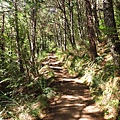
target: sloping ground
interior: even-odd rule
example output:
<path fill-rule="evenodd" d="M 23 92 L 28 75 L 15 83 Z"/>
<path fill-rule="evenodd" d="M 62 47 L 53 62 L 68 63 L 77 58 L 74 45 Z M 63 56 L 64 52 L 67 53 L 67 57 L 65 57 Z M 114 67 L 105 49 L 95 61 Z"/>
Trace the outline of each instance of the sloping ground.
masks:
<path fill-rule="evenodd" d="M 60 96 L 59 99 L 58 99 L 51 100 L 50 107 L 49 107 L 47 115 L 43 120 L 104 120 L 103 115 L 99 108 L 97 108 L 97 107 L 92 99 L 91 95 L 90 94 L 89 88 L 87 85 L 80 82 L 79 78 L 74 78 L 68 74 L 67 70 L 61 67 L 61 63 L 58 61 L 56 61 L 56 55 L 55 57 L 52 53 L 49 57 L 49 62 L 44 62 L 44 64 L 47 64 L 54 70 L 56 78 L 54 83 L 52 84 L 57 88 L 57 92 Z"/>

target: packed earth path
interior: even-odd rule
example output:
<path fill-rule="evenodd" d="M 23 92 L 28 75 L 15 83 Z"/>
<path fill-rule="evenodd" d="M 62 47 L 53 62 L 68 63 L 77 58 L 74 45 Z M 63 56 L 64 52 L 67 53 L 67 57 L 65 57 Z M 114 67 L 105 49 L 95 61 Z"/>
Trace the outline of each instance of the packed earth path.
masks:
<path fill-rule="evenodd" d="M 49 54 L 48 59 L 42 64 L 46 64 L 50 66 L 49 67 L 53 69 L 55 74 L 55 80 L 53 84 L 54 87 L 56 87 L 56 92 L 60 95 L 57 98 L 50 101 L 50 105 L 48 109 L 47 115 L 42 119 L 44 120 L 104 120 L 103 114 L 100 110 L 95 104 L 91 96 L 89 88 L 86 84 L 82 83 L 81 84 L 80 78 L 76 78 L 70 75 L 66 69 L 62 67 L 61 62 L 59 61 L 57 61 L 57 57 L 53 54 Z"/>

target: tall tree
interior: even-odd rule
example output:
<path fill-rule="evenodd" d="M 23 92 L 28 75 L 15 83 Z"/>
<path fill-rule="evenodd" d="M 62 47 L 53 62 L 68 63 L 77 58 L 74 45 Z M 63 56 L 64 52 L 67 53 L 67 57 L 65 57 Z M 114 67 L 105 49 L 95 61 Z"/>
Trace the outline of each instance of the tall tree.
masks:
<path fill-rule="evenodd" d="M 67 12 L 66 12 L 66 1 L 65 0 L 58 1 L 56 0 L 55 2 L 56 2 L 57 8 L 59 8 L 61 12 L 61 17 L 62 17 L 62 19 L 61 18 L 59 18 L 60 19 L 59 22 L 62 21 L 62 24 L 61 23 L 59 23 L 62 29 L 62 33 L 64 34 L 61 36 L 62 39 L 61 39 L 61 46 L 62 46 L 62 49 L 66 50 L 66 47 L 67 47 L 67 34 L 70 33 L 69 24 L 68 24 Z M 70 37 L 68 36 L 68 37 Z M 70 39 L 69 39 L 70 40 Z M 70 42 L 71 42 L 71 41 Z"/>
<path fill-rule="evenodd" d="M 66 23 L 67 18 L 66 13 L 65 0 L 63 0 L 63 11 L 64 19 L 63 24 L 64 22 L 64 44 L 63 42 L 64 46 L 64 50 L 66 50 L 66 46 L 67 38 L 67 21 Z"/>
<path fill-rule="evenodd" d="M 81 4 L 82 2 L 78 0 L 76 0 L 76 4 L 77 12 L 77 20 L 78 24 L 77 22 L 78 28 L 78 30 L 79 36 L 82 40 L 84 35 L 83 33 L 83 29 L 82 25 L 83 27 L 82 15 L 83 17 L 82 12 L 81 6 L 83 6 Z"/>
<path fill-rule="evenodd" d="M 72 44 L 72 47 L 75 48 L 76 48 L 75 38 L 74 33 L 74 21 L 73 14 L 74 16 L 73 10 L 74 4 L 73 6 L 73 1 L 69 0 L 68 5 L 69 3 L 69 7 L 70 17 L 70 40 Z"/>
<path fill-rule="evenodd" d="M 2 18 L 2 28 L 1 33 L 0 44 L 0 48 L 2 52 L 1 55 L 2 53 L 1 57 L 3 63 L 4 62 L 4 58 L 5 46 L 4 36 L 5 26 L 5 13 L 3 11 Z"/>
<path fill-rule="evenodd" d="M 36 44 L 36 29 L 37 15 L 37 0 L 32 0 L 33 7 L 31 13 L 31 54 L 32 58 L 31 56 L 32 60 L 32 64 L 34 67 L 35 62 L 35 58 Z"/>
<path fill-rule="evenodd" d="M 98 40 L 99 42 L 99 33 L 100 35 L 99 26 L 99 21 L 97 13 L 98 9 L 97 11 L 98 7 L 97 6 L 97 1 L 96 0 L 92 0 L 93 6 L 93 13 L 95 21 L 95 27 L 96 33 L 96 37 Z"/>
<path fill-rule="evenodd" d="M 95 38 L 95 33 L 93 25 L 93 19 L 91 5 L 90 0 L 85 0 L 86 4 L 86 9 L 87 23 L 88 37 L 90 45 L 90 53 L 92 60 L 96 60 L 94 59 L 98 56 L 97 53 L 95 40 L 96 36 Z"/>
<path fill-rule="evenodd" d="M 24 72 L 23 64 L 22 57 L 21 49 L 20 42 L 20 36 L 19 31 L 19 27 L 18 23 L 19 25 L 18 20 L 18 3 L 17 5 L 18 1 L 19 0 L 15 0 L 14 4 L 15 10 L 15 28 L 16 36 L 17 50 L 18 58 L 20 71 L 23 72 Z"/>
<path fill-rule="evenodd" d="M 104 18 L 104 22 L 106 27 L 106 31 L 108 39 L 108 40 L 110 47 L 111 52 L 115 63 L 115 65 L 120 67 L 120 61 L 119 59 L 120 55 L 119 57 L 120 53 L 120 43 L 119 38 L 117 33 L 116 24 L 114 16 L 113 1 L 111 0 L 103 0 L 103 6 Z"/>

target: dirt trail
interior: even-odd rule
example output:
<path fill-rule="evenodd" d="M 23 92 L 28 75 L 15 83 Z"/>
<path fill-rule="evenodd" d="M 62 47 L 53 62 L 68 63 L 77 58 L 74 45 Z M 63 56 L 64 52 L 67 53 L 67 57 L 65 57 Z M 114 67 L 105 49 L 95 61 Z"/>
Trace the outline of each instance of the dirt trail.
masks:
<path fill-rule="evenodd" d="M 43 120 L 104 120 L 103 115 L 100 111 L 95 105 L 90 94 L 89 87 L 86 85 L 80 82 L 81 81 L 77 78 L 74 78 L 68 74 L 67 70 L 61 67 L 59 61 L 56 61 L 56 56 L 55 56 L 52 54 L 50 54 L 49 57 L 49 66 L 54 70 L 56 78 L 54 85 L 57 89 L 57 92 L 60 94 L 60 98 L 58 100 L 54 101 L 51 102 L 50 105 L 47 115 Z"/>

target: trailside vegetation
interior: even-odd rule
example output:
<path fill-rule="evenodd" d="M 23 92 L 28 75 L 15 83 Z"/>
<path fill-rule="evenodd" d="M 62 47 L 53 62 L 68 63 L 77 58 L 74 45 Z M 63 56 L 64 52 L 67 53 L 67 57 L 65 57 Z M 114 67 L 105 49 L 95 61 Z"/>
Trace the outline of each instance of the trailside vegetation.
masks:
<path fill-rule="evenodd" d="M 120 45 L 120 0 L 27 0 L 0 0 L 0 119 L 11 119 L 20 120 L 41 119 L 47 114 L 46 109 L 49 105 L 49 100 L 53 97 L 57 96 L 55 90 L 56 89 L 52 87 L 52 83 L 55 81 L 55 77 L 53 69 L 49 67 L 50 62 L 49 59 L 49 54 L 55 54 L 60 62 L 69 72 L 72 76 L 77 77 L 83 82 L 89 86 L 92 95 L 95 101 L 99 106 L 104 113 L 104 118 L 113 120 L 120 119 L 120 101 Z"/>

